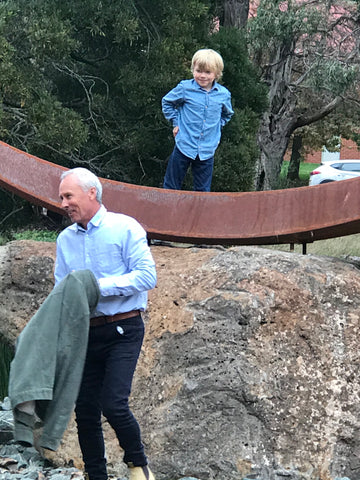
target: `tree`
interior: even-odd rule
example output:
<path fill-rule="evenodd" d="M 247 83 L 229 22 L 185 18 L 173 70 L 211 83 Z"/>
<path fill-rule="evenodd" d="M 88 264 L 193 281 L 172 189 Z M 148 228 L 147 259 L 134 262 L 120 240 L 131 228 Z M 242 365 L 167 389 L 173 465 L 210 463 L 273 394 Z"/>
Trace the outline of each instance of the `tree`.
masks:
<path fill-rule="evenodd" d="M 230 27 L 243 28 L 247 23 L 249 12 L 250 0 L 224 0 L 223 2 L 215 3 L 215 14 L 220 20 L 221 25 L 226 27 Z"/>
<path fill-rule="evenodd" d="M 359 132 L 360 108 L 354 108 L 353 102 L 344 99 L 344 102 L 335 110 L 327 116 L 313 124 L 297 129 L 294 133 L 290 144 L 292 151 L 288 173 L 288 178 L 295 181 L 298 177 L 299 158 L 302 159 L 311 152 L 320 150 L 324 147 L 331 152 L 339 151 L 341 144 L 341 139 L 350 139 L 359 143 Z"/>
<path fill-rule="evenodd" d="M 127 182 L 161 187 L 167 156 L 171 153 L 173 142 L 170 125 L 165 121 L 161 111 L 161 97 L 182 79 L 191 77 L 190 62 L 196 49 L 214 45 L 224 54 L 226 67 L 224 82 L 229 81 L 242 124 L 240 133 L 232 129 L 224 132 L 224 141 L 219 152 L 226 160 L 214 177 L 218 189 L 242 189 L 250 184 L 240 168 L 242 154 L 253 167 L 257 153 L 253 135 L 263 100 L 263 86 L 259 87 L 257 96 L 245 94 L 235 77 L 240 74 L 242 85 L 251 85 L 255 92 L 259 81 L 259 74 L 249 61 L 246 48 L 232 49 L 244 42 L 239 30 L 225 35 L 226 28 L 216 32 L 211 4 L 208 0 L 189 0 L 173 3 L 165 1 L 133 0 L 96 0 L 64 2 L 57 0 L 11 0 L 0 3 L 0 40 L 2 60 L 0 64 L 0 93 L 2 101 L 0 112 L 0 131 L 4 140 L 19 148 L 68 167 L 85 165 L 100 175 Z M 250 167 L 242 170 L 249 176 Z"/>
<path fill-rule="evenodd" d="M 146 180 L 150 185 L 158 182 L 164 147 L 168 142 L 167 126 L 161 115 L 160 98 L 174 82 L 188 71 L 186 61 L 193 49 L 202 45 L 209 29 L 209 20 L 206 3 L 200 0 L 187 0 L 171 8 L 165 0 L 154 3 L 147 0 L 136 2 L 126 0 L 115 2 L 90 0 L 86 3 L 79 1 L 67 2 L 40 0 L 14 0 L 0 4 L 0 38 L 3 61 L 0 66 L 0 79 L 2 102 L 0 125 L 3 138 L 13 145 L 66 166 L 85 165 L 102 175 L 139 183 Z"/>
<path fill-rule="evenodd" d="M 257 189 L 271 189 L 276 185 L 282 162 L 291 136 L 296 129 L 311 124 L 327 116 L 343 103 L 345 96 L 356 95 L 356 81 L 358 80 L 359 46 L 358 30 L 359 16 L 354 2 L 303 0 L 261 0 L 257 9 L 256 17 L 249 21 L 248 27 L 252 57 L 262 70 L 262 77 L 269 87 L 269 107 L 263 116 L 258 133 L 258 142 L 261 152 L 255 181 Z"/>

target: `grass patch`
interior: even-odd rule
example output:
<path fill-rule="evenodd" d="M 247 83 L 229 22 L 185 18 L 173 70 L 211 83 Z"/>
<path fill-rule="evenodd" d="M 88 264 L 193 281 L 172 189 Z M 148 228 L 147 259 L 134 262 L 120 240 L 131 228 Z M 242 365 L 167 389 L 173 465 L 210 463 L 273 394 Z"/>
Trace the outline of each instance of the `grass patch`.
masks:
<path fill-rule="evenodd" d="M 318 241 L 311 243 L 307 243 L 306 250 L 308 254 L 320 255 L 336 257 L 353 256 L 360 256 L 360 234 L 351 235 Z M 0 236 L 0 246 L 5 244 L 13 240 L 29 240 L 51 242 L 55 242 L 59 232 L 43 230 L 27 230 L 14 232 L 9 235 Z M 290 244 L 280 244 L 278 245 L 263 245 L 264 248 L 269 248 L 275 250 L 286 251 L 290 251 Z M 294 244 L 294 252 L 298 253 L 302 253 L 302 244 Z"/>
<path fill-rule="evenodd" d="M 347 256 L 353 256 L 360 257 L 360 234 L 355 234 L 342 237 L 338 237 L 330 239 L 322 240 L 307 244 L 306 248 L 307 254 L 321 255 L 341 258 Z M 290 251 L 290 247 L 289 244 L 284 244 L 280 245 L 274 245 L 264 246 L 264 248 L 269 248 L 275 250 L 286 251 Z M 294 244 L 294 251 L 297 253 L 302 253 L 302 245 Z"/>
<path fill-rule="evenodd" d="M 283 161 L 280 175 L 279 184 L 279 188 L 292 188 L 302 186 L 308 186 L 310 174 L 313 170 L 319 166 L 319 164 L 303 162 L 300 163 L 299 172 L 299 180 L 291 181 L 287 179 L 287 174 L 289 166 L 290 161 Z"/>
<path fill-rule="evenodd" d="M 300 179 L 304 181 L 304 180 L 308 182 L 309 181 L 310 173 L 317 168 L 320 164 L 309 163 L 301 162 L 299 171 L 299 175 Z"/>
<path fill-rule="evenodd" d="M 321 255 L 341 258 L 347 256 L 360 256 L 360 234 L 356 234 L 347 236 L 317 241 L 306 245 L 306 250 L 308 254 Z M 289 161 L 283 161 L 279 184 L 279 188 L 288 188 L 302 186 L 308 186 L 310 173 L 320 165 L 320 164 L 300 162 L 299 176 L 300 180 L 295 182 L 290 182 L 287 178 L 287 173 L 289 166 Z M 267 248 L 284 251 L 290 251 L 290 247 L 288 243 L 281 245 L 277 245 L 263 246 Z M 294 251 L 297 253 L 302 253 L 302 245 L 294 244 Z"/>
<path fill-rule="evenodd" d="M 11 231 L 0 233 L 0 246 L 4 245 L 9 242 L 15 240 L 29 240 L 49 242 L 55 242 L 59 233 L 58 231 L 37 229 L 30 229 L 26 230 Z"/>
<path fill-rule="evenodd" d="M 40 230 L 23 230 L 25 231 L 17 232 L 13 234 L 14 240 L 32 240 L 36 241 L 55 242 L 57 238 L 58 234 L 58 232 L 56 231 Z"/>

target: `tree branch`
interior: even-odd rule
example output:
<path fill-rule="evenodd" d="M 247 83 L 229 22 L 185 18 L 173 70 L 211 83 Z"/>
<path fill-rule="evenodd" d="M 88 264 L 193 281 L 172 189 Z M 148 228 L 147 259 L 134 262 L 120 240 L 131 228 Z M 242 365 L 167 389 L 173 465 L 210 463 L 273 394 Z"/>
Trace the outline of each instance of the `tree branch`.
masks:
<path fill-rule="evenodd" d="M 343 97 L 337 96 L 330 102 L 322 108 L 316 112 L 312 114 L 302 115 L 304 116 L 299 116 L 293 126 L 292 133 L 296 129 L 313 123 L 324 118 L 336 109 L 343 100 Z"/>

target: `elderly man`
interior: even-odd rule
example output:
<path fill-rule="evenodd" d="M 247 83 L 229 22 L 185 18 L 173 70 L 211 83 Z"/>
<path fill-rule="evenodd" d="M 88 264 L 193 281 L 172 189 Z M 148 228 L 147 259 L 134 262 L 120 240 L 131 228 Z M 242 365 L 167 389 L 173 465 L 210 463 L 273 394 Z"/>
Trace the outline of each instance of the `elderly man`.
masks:
<path fill-rule="evenodd" d="M 156 480 L 149 468 L 141 438 L 140 428 L 128 405 L 132 381 L 144 335 L 144 325 L 141 315 L 147 305 L 147 291 L 155 287 L 156 281 L 155 264 L 148 246 L 145 232 L 136 220 L 126 215 L 108 212 L 102 203 L 102 186 L 98 178 L 86 168 L 76 168 L 62 173 L 59 191 L 62 207 L 73 223 L 60 234 L 57 241 L 57 253 L 55 269 L 56 285 L 71 271 L 87 269 L 93 272 L 98 282 L 100 290 L 100 299 L 91 319 L 86 360 L 80 389 L 75 408 L 79 440 L 87 476 L 91 480 L 107 480 L 107 473 L 101 415 L 105 416 L 116 434 L 120 445 L 124 452 L 124 462 L 129 466 L 130 480 Z"/>

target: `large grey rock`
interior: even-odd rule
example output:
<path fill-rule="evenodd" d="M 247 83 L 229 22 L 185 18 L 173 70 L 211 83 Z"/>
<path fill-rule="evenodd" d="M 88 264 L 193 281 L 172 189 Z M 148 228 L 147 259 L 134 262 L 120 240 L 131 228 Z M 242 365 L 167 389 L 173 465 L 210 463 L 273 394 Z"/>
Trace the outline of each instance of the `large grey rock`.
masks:
<path fill-rule="evenodd" d="M 204 480 L 235 480 L 250 479 L 273 480 L 331 480 L 344 477 L 353 480 L 360 478 L 359 440 L 360 412 L 359 348 L 360 274 L 356 267 L 343 261 L 322 257 L 306 256 L 251 247 L 242 247 L 225 250 L 189 248 L 170 248 L 157 246 L 152 248 L 157 264 L 159 280 L 157 288 L 150 293 L 149 309 L 146 315 L 147 333 L 133 388 L 132 401 L 134 411 L 142 427 L 144 443 L 158 480 L 171 480 L 182 477 L 194 477 Z M 36 243 L 14 242 L 1 253 L 0 302 L 8 297 L 7 316 L 0 316 L 0 333 L 12 341 L 21 327 L 19 319 L 28 319 L 51 286 L 51 275 L 54 246 L 50 244 L 39 251 Z M 80 458 L 73 421 L 55 458 L 60 463 L 73 462 L 77 465 Z M 119 447 L 105 421 L 110 473 L 124 474 Z M 20 294 L 28 299 L 32 307 L 24 312 L 24 303 L 11 301 Z M 16 252 L 20 262 L 11 257 L 11 251 Z M 18 274 L 11 274 L 16 266 Z"/>
<path fill-rule="evenodd" d="M 37 310 L 53 287 L 53 270 L 55 255 L 55 245 L 47 242 L 15 241 L 0 247 L 0 337 L 3 336 L 10 344 L 14 344 L 15 340 L 26 323 Z"/>

